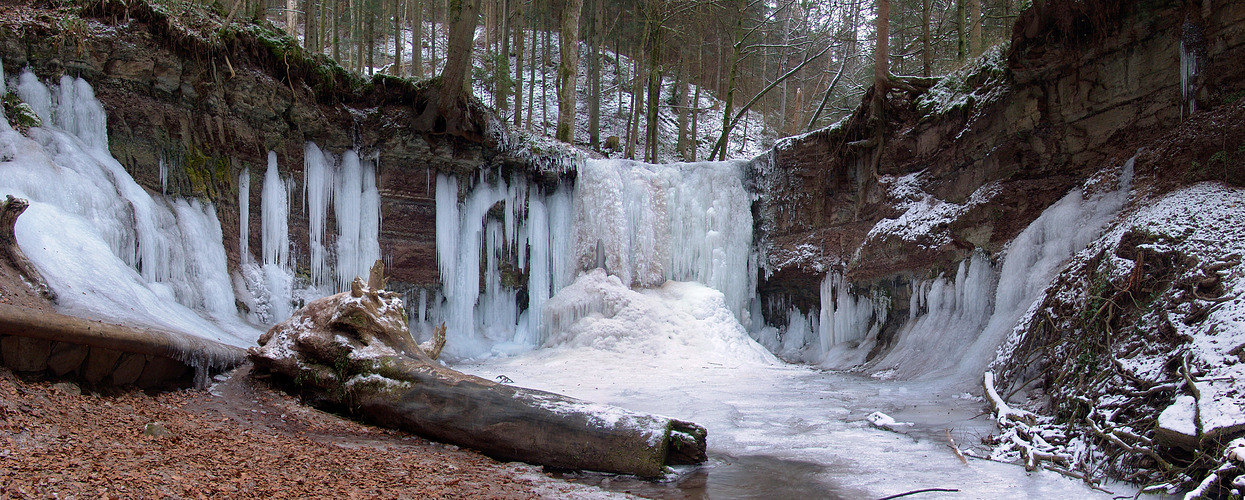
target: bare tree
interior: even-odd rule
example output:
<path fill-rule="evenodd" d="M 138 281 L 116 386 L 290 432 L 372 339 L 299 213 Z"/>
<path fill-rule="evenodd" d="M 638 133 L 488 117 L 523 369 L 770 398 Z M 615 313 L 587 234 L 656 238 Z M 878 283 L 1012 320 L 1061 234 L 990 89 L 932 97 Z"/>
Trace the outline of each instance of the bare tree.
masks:
<path fill-rule="evenodd" d="M 560 49 L 560 59 L 558 67 L 559 92 L 558 97 L 559 106 L 556 139 L 568 143 L 573 143 L 575 130 L 576 96 L 576 87 L 578 71 L 579 47 L 579 20 L 584 0 L 566 0 L 561 10 Z"/>
<path fill-rule="evenodd" d="M 447 16 L 451 24 L 446 63 L 441 75 L 440 101 L 444 107 L 462 96 L 467 82 L 467 76 L 470 71 L 473 49 L 473 41 L 479 16 L 480 0 L 450 0 Z"/>

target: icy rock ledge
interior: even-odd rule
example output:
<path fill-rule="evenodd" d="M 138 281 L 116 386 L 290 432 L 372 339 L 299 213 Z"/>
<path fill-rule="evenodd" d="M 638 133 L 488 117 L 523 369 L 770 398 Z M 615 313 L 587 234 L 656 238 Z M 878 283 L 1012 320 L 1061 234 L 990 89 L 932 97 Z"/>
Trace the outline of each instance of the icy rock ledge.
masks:
<path fill-rule="evenodd" d="M 351 290 L 310 302 L 289 319 L 272 327 L 248 353 L 259 373 L 271 373 L 291 391 L 320 407 L 346 412 L 376 424 L 408 431 L 431 439 L 472 448 L 496 458 L 564 468 L 631 474 L 649 478 L 663 476 L 667 466 L 705 462 L 706 429 L 693 423 L 592 403 L 552 393 L 504 385 L 449 369 L 434 360 L 410 338 L 404 304 L 395 293 L 368 287 L 357 278 Z"/>

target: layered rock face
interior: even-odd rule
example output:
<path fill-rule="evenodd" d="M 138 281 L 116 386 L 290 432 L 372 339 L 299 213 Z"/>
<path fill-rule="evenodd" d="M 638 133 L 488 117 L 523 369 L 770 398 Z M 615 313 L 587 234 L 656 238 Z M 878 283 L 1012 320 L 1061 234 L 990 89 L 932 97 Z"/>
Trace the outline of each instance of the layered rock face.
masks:
<path fill-rule="evenodd" d="M 763 253 L 761 293 L 771 303 L 815 306 L 821 277 L 834 268 L 858 285 L 885 289 L 894 299 L 895 316 L 905 316 L 908 280 L 950 270 L 978 247 L 995 254 L 1052 203 L 1102 169 L 1117 166 L 1182 123 L 1190 113 L 1188 94 L 1201 110 L 1236 103 L 1245 71 L 1239 63 L 1245 55 L 1245 8 L 1232 2 L 1214 1 L 1199 10 L 1144 2 L 1114 2 L 1091 15 L 1073 2 L 1051 2 L 1022 14 L 1008 52 L 985 56 L 978 66 L 945 80 L 919 96 L 895 90 L 888 97 L 883 120 L 889 132 L 876 171 L 872 172 L 875 148 L 859 144 L 873 135 L 865 107 L 837 126 L 781 142 L 771 153 L 752 161 L 753 187 L 761 196 L 754 207 L 758 239 Z M 951 206 L 950 215 L 915 234 L 872 231 L 880 220 L 899 218 L 914 195 L 903 187 L 919 185 L 918 202 Z M 1183 178 L 1164 175 L 1172 166 L 1143 154 L 1138 161 L 1138 182 L 1173 185 L 1198 180 L 1196 171 Z M 1199 74 L 1191 80 L 1181 67 L 1198 56 Z M 1205 163 L 1215 150 L 1188 152 L 1191 161 Z"/>

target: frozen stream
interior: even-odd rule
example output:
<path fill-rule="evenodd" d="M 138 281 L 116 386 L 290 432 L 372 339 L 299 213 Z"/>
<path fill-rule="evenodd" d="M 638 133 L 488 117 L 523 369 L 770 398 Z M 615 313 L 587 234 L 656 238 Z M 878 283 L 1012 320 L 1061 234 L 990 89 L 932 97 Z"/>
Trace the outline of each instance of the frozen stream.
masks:
<path fill-rule="evenodd" d="M 966 466 L 947 448 L 946 428 L 962 447 L 970 446 L 994 429 L 982 402 L 947 391 L 941 383 L 884 381 L 779 362 L 750 339 L 731 315 L 719 292 L 694 283 L 671 282 L 655 290 L 629 290 L 599 271 L 584 276 L 549 303 L 556 309 L 565 295 L 578 304 L 590 301 L 606 306 L 579 318 L 542 350 L 454 367 L 492 380 L 504 375 L 519 385 L 697 422 L 708 429 L 710 464 L 668 483 L 650 484 L 624 478 L 588 475 L 581 480 L 602 482 L 607 487 L 656 496 L 730 498 L 876 498 L 921 488 L 955 488 L 961 491 L 945 498 L 1066 498 L 1111 497 L 1051 471 L 1028 474 L 1022 467 L 970 458 Z M 865 418 L 872 412 L 883 411 L 901 422 L 914 423 L 894 433 L 873 428 Z"/>

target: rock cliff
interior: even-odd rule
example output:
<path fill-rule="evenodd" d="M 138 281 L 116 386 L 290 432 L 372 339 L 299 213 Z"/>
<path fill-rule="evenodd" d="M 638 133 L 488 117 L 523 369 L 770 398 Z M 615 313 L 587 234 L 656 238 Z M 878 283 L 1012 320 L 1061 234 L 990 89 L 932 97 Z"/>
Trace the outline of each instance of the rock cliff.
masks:
<path fill-rule="evenodd" d="M 1223 135 L 1240 136 L 1242 124 L 1222 121 L 1210 138 L 1183 132 L 1189 142 L 1180 153 L 1144 149 L 1175 140 L 1181 127 L 1207 127 L 1189 122 L 1191 100 L 1199 111 L 1240 105 L 1244 68 L 1238 63 L 1245 55 L 1245 5 L 1208 0 L 1203 7 L 1186 7 L 1173 3 L 1134 1 L 1085 3 L 1052 1 L 1026 11 L 1018 18 L 1012 42 L 940 81 L 927 92 L 890 91 L 883 116 L 888 132 L 876 173 L 869 170 L 874 148 L 865 142 L 873 134 L 866 106 L 835 126 L 784 141 L 751 163 L 753 189 L 760 195 L 754 209 L 763 270 L 760 291 L 767 304 L 794 305 L 804 310 L 816 304 L 821 277 L 835 269 L 859 286 L 885 289 L 895 299 L 892 317 L 905 317 L 909 281 L 951 270 L 977 247 L 995 254 L 1050 205 L 1102 169 L 1118 166 L 1142 149 L 1137 168 L 1139 185 L 1164 189 L 1205 179 L 1245 182 L 1238 159 L 1227 162 L 1234 170 L 1215 173 L 1188 168 L 1196 162 L 1204 165 L 1222 146 Z M 880 220 L 901 218 L 912 199 L 946 209 L 941 218 L 923 220 L 919 231 L 875 231 Z M 1199 75 L 1189 80 L 1181 65 L 1197 56 Z M 766 310 L 767 321 L 782 323 L 783 310 Z"/>

